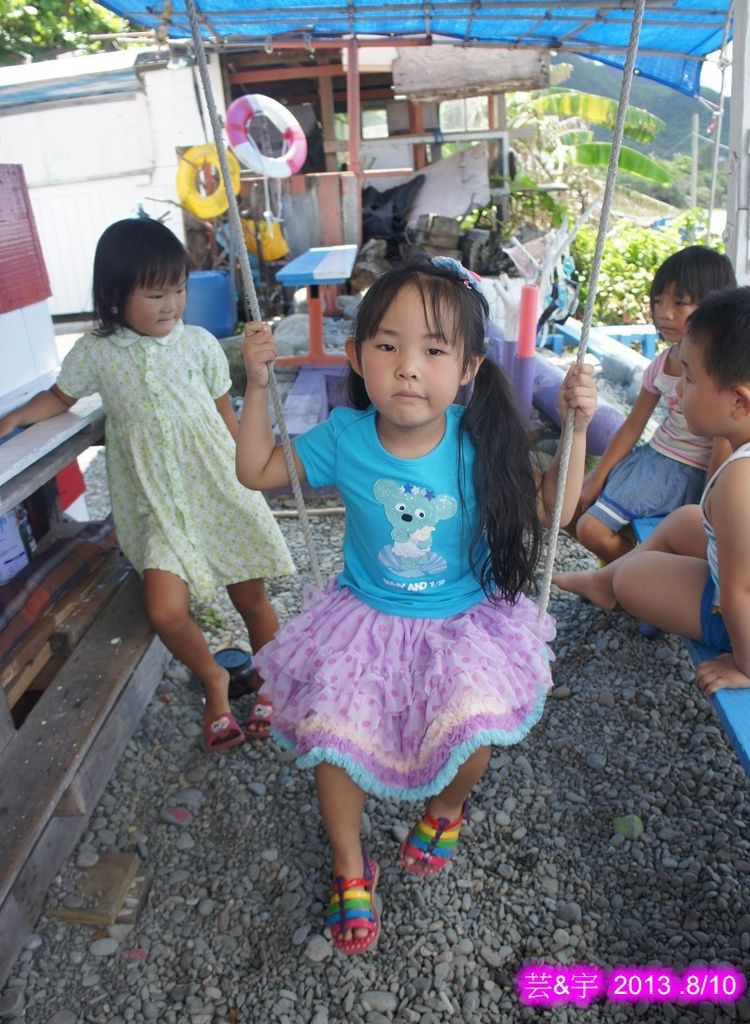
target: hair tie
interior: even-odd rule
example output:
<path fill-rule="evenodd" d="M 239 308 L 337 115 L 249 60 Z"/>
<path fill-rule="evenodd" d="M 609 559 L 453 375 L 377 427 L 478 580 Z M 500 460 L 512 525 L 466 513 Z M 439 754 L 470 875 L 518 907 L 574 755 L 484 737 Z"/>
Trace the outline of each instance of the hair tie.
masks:
<path fill-rule="evenodd" d="M 431 261 L 436 267 L 451 271 L 457 275 L 461 284 L 465 287 L 481 293 L 481 277 L 474 272 L 468 269 L 457 260 L 451 257 L 442 256 L 432 257 Z"/>

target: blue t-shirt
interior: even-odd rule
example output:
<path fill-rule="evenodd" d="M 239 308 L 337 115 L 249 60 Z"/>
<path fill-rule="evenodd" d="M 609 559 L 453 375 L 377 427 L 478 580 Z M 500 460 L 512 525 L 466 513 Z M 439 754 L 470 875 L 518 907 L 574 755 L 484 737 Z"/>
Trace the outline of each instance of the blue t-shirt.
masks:
<path fill-rule="evenodd" d="M 446 412 L 446 432 L 437 447 L 422 458 L 404 459 L 387 452 L 377 436 L 375 407 L 362 411 L 345 408 L 334 409 L 328 419 L 294 440 L 295 448 L 312 487 L 337 486 L 342 496 L 346 511 L 344 543 L 344 568 L 337 585 L 346 587 L 372 608 L 394 615 L 419 618 L 442 618 L 463 612 L 484 599 L 484 593 L 469 564 L 469 551 L 476 511 L 472 474 L 474 451 L 470 438 L 462 438 L 462 459 L 459 464 L 459 428 L 464 409 L 454 404 Z M 459 467 L 463 475 L 459 491 Z M 481 548 L 482 560 L 487 548 Z"/>

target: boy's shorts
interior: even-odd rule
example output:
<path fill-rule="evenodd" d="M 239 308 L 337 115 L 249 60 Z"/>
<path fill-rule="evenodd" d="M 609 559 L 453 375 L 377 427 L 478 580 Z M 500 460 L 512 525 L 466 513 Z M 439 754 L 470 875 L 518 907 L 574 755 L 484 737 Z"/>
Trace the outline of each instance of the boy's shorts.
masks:
<path fill-rule="evenodd" d="M 634 519 L 664 515 L 685 504 L 695 504 L 700 501 L 705 481 L 705 472 L 665 456 L 647 443 L 636 448 L 612 469 L 597 500 L 587 511 L 617 534 Z"/>
<path fill-rule="evenodd" d="M 732 652 L 731 642 L 720 610 L 714 605 L 715 585 L 711 576 L 709 575 L 702 594 L 701 601 L 700 617 L 702 634 L 701 642 L 706 646 L 722 652 Z"/>

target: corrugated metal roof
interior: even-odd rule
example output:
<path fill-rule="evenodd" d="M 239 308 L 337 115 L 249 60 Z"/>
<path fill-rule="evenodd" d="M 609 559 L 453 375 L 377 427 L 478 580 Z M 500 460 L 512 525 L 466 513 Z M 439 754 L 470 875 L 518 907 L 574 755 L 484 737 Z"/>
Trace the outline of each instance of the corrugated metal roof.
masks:
<path fill-rule="evenodd" d="M 97 98 L 117 94 L 121 95 L 141 91 L 143 87 L 133 67 L 125 70 L 102 72 L 57 80 L 32 82 L 24 84 L 0 87 L 0 112 L 7 114 L 27 106 L 43 103 Z"/>
<path fill-rule="evenodd" d="M 418 3 L 397 0 L 249 0 L 198 0 L 198 10 L 205 38 L 223 45 L 272 40 L 280 44 L 286 38 L 317 40 L 357 35 L 364 43 L 376 36 L 395 39 L 410 36 L 443 37 L 473 45 L 531 46 L 578 53 L 617 67 L 623 67 L 631 28 L 633 0 L 605 0 L 599 3 L 576 0 L 558 4 L 533 0 L 446 0 Z M 731 0 L 647 0 L 636 72 L 692 96 L 699 92 L 700 58 L 720 48 Z M 104 6 L 139 26 L 165 30 L 172 39 L 191 37 L 184 0 L 158 0 L 152 4 L 139 0 L 105 0 Z"/>

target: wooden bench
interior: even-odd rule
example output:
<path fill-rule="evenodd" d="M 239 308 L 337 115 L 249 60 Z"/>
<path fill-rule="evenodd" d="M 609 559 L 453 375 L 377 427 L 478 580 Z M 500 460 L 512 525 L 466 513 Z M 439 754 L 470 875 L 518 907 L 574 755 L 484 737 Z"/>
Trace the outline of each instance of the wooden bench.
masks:
<path fill-rule="evenodd" d="M 338 245 L 312 248 L 293 259 L 276 273 L 277 281 L 285 286 L 306 286 L 308 296 L 309 352 L 304 356 L 284 356 L 277 359 L 277 366 L 287 366 L 308 364 L 321 365 L 346 365 L 345 356 L 325 352 L 323 330 L 323 310 L 319 290 L 321 286 L 345 284 L 350 278 L 358 250 L 357 245 Z"/>
<path fill-rule="evenodd" d="M 34 624 L 34 632 L 4 662 L 0 672 L 0 987 L 4 984 L 43 907 L 47 888 L 87 827 L 90 816 L 161 677 L 170 655 L 148 625 L 143 604 L 141 580 L 121 556 L 105 559 L 101 573 L 85 581 L 74 595 L 75 602 L 58 604 Z M 0 515 L 42 487 L 50 490 L 48 498 L 52 521 L 59 519 L 53 475 L 89 446 L 104 441 L 104 414 L 98 396 L 91 396 L 60 415 L 30 426 L 0 446 Z M 20 701 L 34 690 L 43 692 L 18 725 Z"/>
<path fill-rule="evenodd" d="M 589 343 L 592 350 L 596 347 L 590 343 L 600 336 L 608 338 L 633 349 L 634 345 L 640 344 L 643 356 L 649 360 L 653 359 L 656 353 L 657 335 L 649 325 L 641 324 L 639 325 L 607 325 L 591 326 L 589 334 Z M 580 340 L 581 324 L 570 317 L 564 324 L 552 324 L 548 338 L 548 343 L 557 354 L 561 354 L 564 343 L 577 346 Z"/>
<path fill-rule="evenodd" d="M 733 746 L 745 773 L 750 777 L 750 688 L 738 690 L 724 689 L 713 694 L 710 699 L 724 727 L 726 734 Z M 682 637 L 682 641 L 696 667 L 701 662 L 716 657 L 719 652 L 689 638 Z M 641 542 L 651 534 L 663 517 L 652 517 L 633 520 L 632 526 L 637 540 Z"/>
<path fill-rule="evenodd" d="M 151 630 L 144 613 L 141 580 L 122 558 L 99 583 L 110 596 L 18 730 L 14 724 L 4 698 L 0 703 L 0 968 L 0 985 L 4 984 L 11 967 L 42 910 L 48 886 L 85 831 L 90 816 L 161 677 L 169 655 Z"/>

